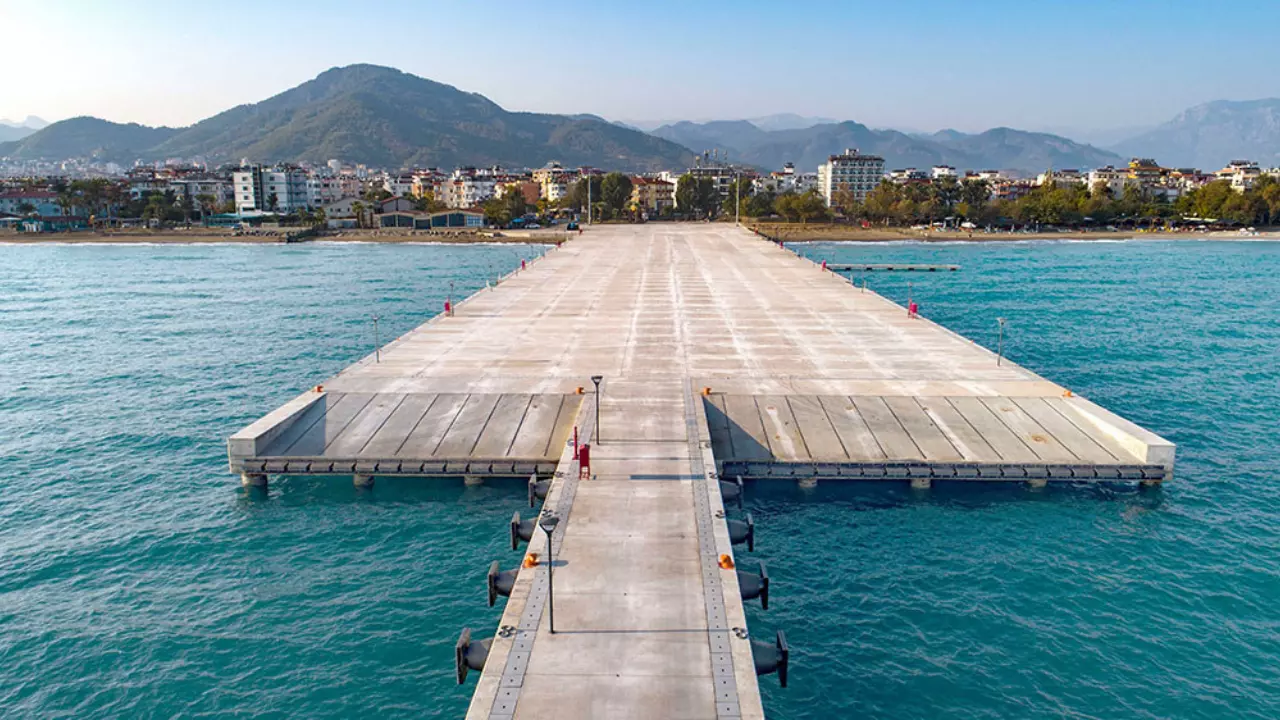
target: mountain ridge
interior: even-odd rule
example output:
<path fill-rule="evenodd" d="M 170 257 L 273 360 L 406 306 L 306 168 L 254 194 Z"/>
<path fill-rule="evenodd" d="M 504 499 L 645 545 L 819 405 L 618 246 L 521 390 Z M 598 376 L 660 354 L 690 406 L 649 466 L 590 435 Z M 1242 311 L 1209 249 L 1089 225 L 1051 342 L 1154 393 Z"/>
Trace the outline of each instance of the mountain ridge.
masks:
<path fill-rule="evenodd" d="M 494 165 L 537 167 L 555 159 L 569 165 L 597 165 L 629 170 L 654 170 L 693 162 L 692 153 L 679 145 L 590 116 L 571 116 L 507 111 L 484 96 L 386 67 L 360 64 L 328 69 L 312 79 L 259 102 L 236 106 L 185 128 L 149 128 L 84 118 L 56 123 L 28 137 L 0 145 L 0 155 L 23 159 L 88 157 L 125 162 L 172 157 L 204 157 L 221 163 L 246 158 L 258 162 L 324 162 L 331 158 L 380 167 Z M 102 138 L 89 137 L 85 120 L 95 120 Z M 141 142 L 147 129 L 153 131 L 151 144 Z"/>
<path fill-rule="evenodd" d="M 895 130 L 877 130 L 853 121 L 822 124 L 804 128 L 765 131 L 745 121 L 715 121 L 701 124 L 684 121 L 658 127 L 652 133 L 696 150 L 720 149 L 728 152 L 732 159 L 772 170 L 787 161 L 806 169 L 822 164 L 830 154 L 849 148 L 885 157 L 887 169 L 911 167 L 926 168 L 936 165 L 950 165 L 962 170 L 1000 169 L 1029 173 L 1039 172 L 1048 167 L 1091 167 L 1122 162 L 1122 158 L 1111 152 L 1048 133 L 1037 133 L 1001 127 L 974 134 L 945 130 L 930 134 L 910 134 Z"/>
<path fill-rule="evenodd" d="M 1245 159 L 1256 161 L 1265 166 L 1280 166 L 1280 97 L 1241 101 L 1219 100 L 1194 106 L 1183 111 L 1168 121 L 1114 145 L 1112 149 L 1141 157 L 1152 157 L 1168 166 L 1197 167 L 1210 172 L 1234 160 Z"/>

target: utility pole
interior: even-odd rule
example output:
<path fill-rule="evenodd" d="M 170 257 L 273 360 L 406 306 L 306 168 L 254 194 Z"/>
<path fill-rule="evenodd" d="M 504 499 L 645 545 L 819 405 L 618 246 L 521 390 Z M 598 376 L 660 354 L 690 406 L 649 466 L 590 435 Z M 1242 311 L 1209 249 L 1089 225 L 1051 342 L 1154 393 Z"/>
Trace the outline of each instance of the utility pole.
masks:
<path fill-rule="evenodd" d="M 592 212 L 591 174 L 587 174 L 585 178 L 587 186 L 587 224 L 591 224 Z"/>
<path fill-rule="evenodd" d="M 740 171 L 735 171 L 735 192 L 736 196 L 735 217 L 735 223 L 740 226 L 740 208 L 741 192 L 740 184 L 741 176 Z"/>

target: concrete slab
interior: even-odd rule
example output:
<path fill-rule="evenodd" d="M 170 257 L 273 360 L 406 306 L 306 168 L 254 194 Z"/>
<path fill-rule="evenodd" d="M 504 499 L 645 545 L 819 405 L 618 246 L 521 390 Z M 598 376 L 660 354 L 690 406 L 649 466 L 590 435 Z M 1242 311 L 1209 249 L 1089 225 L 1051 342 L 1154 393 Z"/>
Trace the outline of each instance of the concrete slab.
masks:
<path fill-rule="evenodd" d="M 748 646 L 726 630 L 747 625 L 734 571 L 717 568 L 718 555 L 733 556 L 714 473 L 727 464 L 814 469 L 816 461 L 858 466 L 911 461 L 911 472 L 957 473 L 956 467 L 1010 469 L 1016 479 L 1023 464 L 1056 464 L 1051 480 L 1073 477 L 1062 468 L 1109 468 L 1112 477 L 1169 478 L 1175 452 L 1171 443 L 1010 362 L 1000 362 L 986 349 L 781 249 L 726 225 L 649 224 L 595 228 L 458 305 L 454 317 L 438 316 L 360 361 L 233 436 L 228 445 L 231 470 L 262 473 L 270 458 L 352 454 L 351 460 L 547 458 L 559 463 L 547 505 L 562 514 L 554 594 L 561 633 L 549 634 L 545 564 L 521 571 L 501 620 L 526 634 L 496 639 L 468 714 L 469 718 L 544 717 L 760 718 L 764 715 Z M 588 429 L 594 416 L 594 374 L 602 374 L 601 443 L 593 447 L 592 479 L 580 480 L 565 444 L 575 424 Z M 528 551 L 545 554 L 545 538 L 537 533 Z"/>

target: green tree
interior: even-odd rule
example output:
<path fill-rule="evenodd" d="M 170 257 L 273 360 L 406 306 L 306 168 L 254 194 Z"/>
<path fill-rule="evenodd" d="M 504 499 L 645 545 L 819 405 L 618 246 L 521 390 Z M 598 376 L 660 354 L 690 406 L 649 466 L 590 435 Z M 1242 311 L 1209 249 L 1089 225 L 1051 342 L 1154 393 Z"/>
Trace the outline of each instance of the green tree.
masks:
<path fill-rule="evenodd" d="M 615 217 L 623 213 L 629 204 L 634 184 L 628 176 L 619 172 L 611 172 L 604 176 L 601 182 L 601 199 L 610 215 Z"/>
<path fill-rule="evenodd" d="M 273 212 L 276 211 L 279 203 L 279 199 L 276 193 L 273 192 L 268 195 L 266 202 L 269 210 Z"/>
<path fill-rule="evenodd" d="M 21 215 L 26 216 L 34 215 L 37 209 L 36 206 L 29 202 L 25 201 L 18 204 L 17 209 Z"/>
<path fill-rule="evenodd" d="M 721 203 L 721 211 L 725 214 L 731 216 L 737 215 L 740 206 L 743 215 L 749 215 L 748 208 L 750 200 L 754 192 L 754 188 L 751 179 L 740 176 L 731 181 L 727 189 L 727 193 Z"/>
<path fill-rule="evenodd" d="M 858 200 L 856 193 L 846 186 L 844 186 L 832 193 L 832 208 L 837 209 L 847 218 L 855 218 L 862 217 L 865 212 L 862 202 Z"/>
<path fill-rule="evenodd" d="M 869 220 L 887 224 L 896 218 L 896 208 L 902 199 L 901 187 L 885 179 L 868 194 L 863 204 L 866 216 Z"/>
<path fill-rule="evenodd" d="M 196 200 L 199 206 L 202 219 L 207 219 L 210 214 L 216 212 L 217 201 L 214 195 L 207 193 L 201 193 L 196 196 Z"/>
<path fill-rule="evenodd" d="M 368 206 L 364 203 L 360 201 L 355 201 L 351 203 L 352 212 L 357 220 L 357 225 L 360 229 L 364 227 L 365 216 L 365 212 Z"/>
<path fill-rule="evenodd" d="M 709 178 L 699 178 L 690 173 L 686 173 L 679 178 L 675 195 L 676 205 L 681 212 L 698 217 L 708 217 L 713 215 L 721 202 L 713 180 Z"/>
<path fill-rule="evenodd" d="M 496 196 L 491 198 L 482 204 L 486 219 L 489 223 L 504 227 L 508 226 L 515 219 L 523 216 L 528 211 L 528 205 L 522 193 L 517 190 L 512 190 L 500 197 Z"/>
<path fill-rule="evenodd" d="M 431 213 L 438 212 L 447 208 L 444 203 L 437 200 L 432 192 L 427 191 L 413 199 L 414 205 L 418 211 Z"/>
<path fill-rule="evenodd" d="M 773 193 L 757 193 L 748 198 L 743 201 L 742 212 L 746 216 L 755 218 L 773 214 L 776 197 Z"/>
<path fill-rule="evenodd" d="M 795 210 L 802 223 L 829 218 L 829 212 L 824 199 L 817 191 L 811 190 L 797 197 L 795 205 Z"/>

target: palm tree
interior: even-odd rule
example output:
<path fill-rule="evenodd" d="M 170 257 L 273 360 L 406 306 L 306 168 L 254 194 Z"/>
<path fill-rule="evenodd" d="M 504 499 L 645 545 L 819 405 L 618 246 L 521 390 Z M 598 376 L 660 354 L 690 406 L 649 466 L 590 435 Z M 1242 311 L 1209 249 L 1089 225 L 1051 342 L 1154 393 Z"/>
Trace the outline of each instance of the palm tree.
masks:
<path fill-rule="evenodd" d="M 364 213 L 366 206 L 362 201 L 356 201 L 351 204 L 352 212 L 356 215 L 358 227 L 363 228 L 364 226 Z"/>
<path fill-rule="evenodd" d="M 214 210 L 216 203 L 216 198 L 211 194 L 207 193 L 203 193 L 195 196 L 200 206 L 201 216 L 202 220 L 207 221 L 210 213 Z"/>

